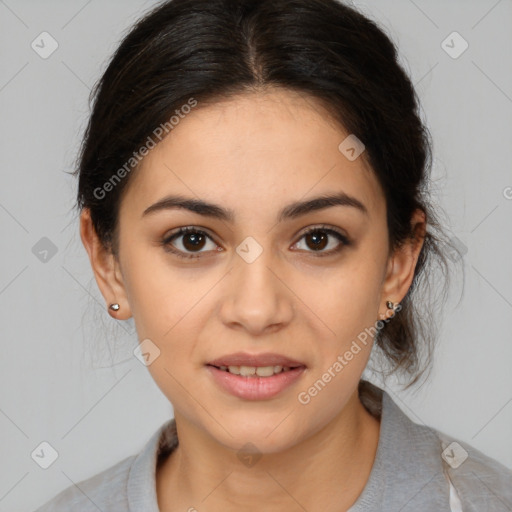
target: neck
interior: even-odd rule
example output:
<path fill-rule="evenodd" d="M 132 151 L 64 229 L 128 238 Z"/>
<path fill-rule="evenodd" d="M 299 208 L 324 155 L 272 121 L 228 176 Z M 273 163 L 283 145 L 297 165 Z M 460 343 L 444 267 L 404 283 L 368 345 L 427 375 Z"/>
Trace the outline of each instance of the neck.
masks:
<path fill-rule="evenodd" d="M 260 511 L 264 502 L 266 511 L 273 512 L 287 509 L 308 511 L 347 510 L 357 499 L 366 484 L 374 461 L 379 439 L 380 422 L 363 407 L 356 390 L 339 415 L 322 429 L 300 443 L 278 453 L 265 454 L 253 465 L 244 466 L 237 457 L 237 453 L 219 444 L 180 415 L 175 414 L 179 444 L 157 469 L 157 492 L 159 507 L 162 512 L 170 512 L 177 510 L 233 511 L 237 510 Z"/>

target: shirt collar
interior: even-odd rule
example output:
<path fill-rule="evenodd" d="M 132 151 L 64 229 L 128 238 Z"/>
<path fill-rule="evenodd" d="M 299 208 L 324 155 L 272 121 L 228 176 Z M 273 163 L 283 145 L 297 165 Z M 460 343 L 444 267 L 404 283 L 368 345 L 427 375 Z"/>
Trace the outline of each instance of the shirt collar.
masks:
<path fill-rule="evenodd" d="M 449 487 L 443 472 L 443 466 L 439 439 L 431 428 L 414 423 L 396 404 L 387 392 L 370 384 L 381 396 L 381 422 L 378 446 L 373 466 L 367 484 L 349 512 L 372 512 L 432 510 L 440 511 L 448 510 L 449 498 Z M 361 401 L 365 404 L 365 396 L 361 393 Z"/>
<path fill-rule="evenodd" d="M 143 510 L 146 512 L 159 512 L 156 490 L 156 469 L 159 457 L 162 455 L 170 453 L 178 444 L 175 421 L 174 417 L 166 422 L 155 432 L 135 459 L 130 469 L 127 484 L 127 495 L 130 512 L 137 512 Z"/>
<path fill-rule="evenodd" d="M 362 403 L 373 414 L 381 418 L 379 440 L 375 460 L 368 480 L 361 494 L 348 512 L 371 512 L 420 510 L 417 504 L 428 505 L 430 510 L 445 510 L 449 501 L 449 489 L 444 475 L 440 451 L 432 448 L 440 444 L 431 428 L 413 423 L 394 402 L 387 392 L 363 380 L 359 390 Z M 164 423 L 152 436 L 132 464 L 127 481 L 127 494 L 130 512 L 142 510 L 146 512 L 159 512 L 156 491 L 156 468 L 159 458 L 171 452 L 178 444 L 175 420 L 173 418 Z"/>

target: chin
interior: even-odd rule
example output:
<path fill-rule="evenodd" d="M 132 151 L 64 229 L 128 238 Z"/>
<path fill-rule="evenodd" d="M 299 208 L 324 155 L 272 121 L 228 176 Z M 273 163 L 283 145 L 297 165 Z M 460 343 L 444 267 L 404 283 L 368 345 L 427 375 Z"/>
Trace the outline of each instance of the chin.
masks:
<path fill-rule="evenodd" d="M 240 413 L 231 416 L 224 416 L 221 425 L 208 419 L 205 427 L 212 438 L 225 447 L 238 453 L 244 446 L 246 450 L 264 454 L 279 453 L 290 448 L 300 441 L 301 434 L 296 431 L 291 423 L 282 420 L 290 413 L 289 412 L 281 412 L 273 414 L 270 420 L 268 413 L 259 418 L 256 414 L 246 416 L 245 420 L 240 421 Z"/>

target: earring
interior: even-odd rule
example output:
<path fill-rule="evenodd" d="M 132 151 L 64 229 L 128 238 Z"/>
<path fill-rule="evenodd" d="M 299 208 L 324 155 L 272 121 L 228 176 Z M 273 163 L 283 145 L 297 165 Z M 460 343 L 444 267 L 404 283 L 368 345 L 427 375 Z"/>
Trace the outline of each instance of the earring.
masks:
<path fill-rule="evenodd" d="M 393 309 L 394 311 L 395 307 L 395 306 L 393 302 L 389 301 L 388 302 L 387 300 L 386 305 L 388 309 Z"/>
<path fill-rule="evenodd" d="M 114 304 L 110 304 L 109 308 L 114 311 L 118 311 L 120 309 L 120 305 L 117 303 L 112 303 Z"/>

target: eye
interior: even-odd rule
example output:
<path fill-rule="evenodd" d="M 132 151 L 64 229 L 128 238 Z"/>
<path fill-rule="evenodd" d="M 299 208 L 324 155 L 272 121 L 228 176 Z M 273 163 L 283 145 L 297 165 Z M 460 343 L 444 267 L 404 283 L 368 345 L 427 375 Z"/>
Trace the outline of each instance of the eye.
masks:
<path fill-rule="evenodd" d="M 205 232 L 199 229 L 192 227 L 183 227 L 176 232 L 172 233 L 161 241 L 166 251 L 171 252 L 180 257 L 187 258 L 200 258 L 199 253 L 204 252 L 208 252 L 208 250 L 212 250 L 219 251 L 218 246 L 214 243 L 212 238 Z M 212 242 L 212 247 L 211 247 L 205 251 L 200 250 L 204 248 L 208 240 Z M 176 245 L 172 242 L 178 240 Z M 198 252 L 197 256 L 193 255 Z"/>
<path fill-rule="evenodd" d="M 222 250 L 205 231 L 190 226 L 181 228 L 163 239 L 161 243 L 166 251 L 175 254 L 179 257 L 186 258 L 199 258 L 201 253 L 205 252 L 214 251 L 218 252 Z M 306 249 L 306 252 L 310 252 L 319 257 L 332 255 L 341 251 L 344 246 L 350 245 L 349 239 L 344 235 L 335 229 L 325 226 L 317 226 L 309 228 L 302 236 L 300 240 L 304 239 L 306 244 L 311 250 Z M 331 245 L 335 246 L 328 250 L 323 250 Z M 210 248 L 206 247 L 209 240 L 211 244 Z M 331 243 L 333 238 L 339 243 Z M 298 242 L 294 245 L 296 246 L 301 242 Z"/>
<path fill-rule="evenodd" d="M 335 229 L 324 226 L 317 226 L 308 229 L 302 236 L 300 240 L 304 239 L 306 246 L 312 248 L 313 250 L 306 250 L 306 252 L 312 252 L 314 255 L 319 257 L 332 255 L 341 251 L 344 246 L 351 245 L 347 237 Z M 329 237 L 335 239 L 334 243 L 330 243 Z M 325 251 L 323 250 L 331 244 L 331 249 Z"/>

